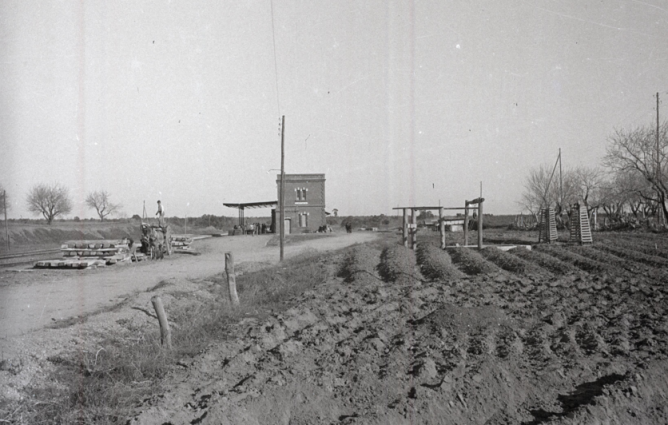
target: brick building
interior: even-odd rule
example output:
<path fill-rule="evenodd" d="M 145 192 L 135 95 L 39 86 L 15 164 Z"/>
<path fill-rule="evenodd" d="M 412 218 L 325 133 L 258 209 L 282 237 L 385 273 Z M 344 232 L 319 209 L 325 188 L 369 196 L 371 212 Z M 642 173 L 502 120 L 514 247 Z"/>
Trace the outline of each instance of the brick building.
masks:
<path fill-rule="evenodd" d="M 284 200 L 285 204 L 285 233 L 301 233 L 317 231 L 319 227 L 326 224 L 325 201 L 325 174 L 285 174 L 285 196 Z M 280 209 L 273 211 L 272 223 L 276 223 L 280 222 Z M 277 191 L 280 203 L 281 176 L 277 175 Z"/>

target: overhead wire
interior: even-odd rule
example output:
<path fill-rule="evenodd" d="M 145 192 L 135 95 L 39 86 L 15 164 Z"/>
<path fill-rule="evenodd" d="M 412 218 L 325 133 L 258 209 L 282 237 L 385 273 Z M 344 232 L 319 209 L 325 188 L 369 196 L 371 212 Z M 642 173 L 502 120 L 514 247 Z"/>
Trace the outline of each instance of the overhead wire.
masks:
<path fill-rule="evenodd" d="M 275 30 L 274 19 L 274 15 L 273 0 L 270 0 L 271 10 L 272 33 L 273 49 L 275 69 L 276 94 L 278 116 L 281 117 L 280 110 L 279 87 L 278 72 L 276 52 Z"/>

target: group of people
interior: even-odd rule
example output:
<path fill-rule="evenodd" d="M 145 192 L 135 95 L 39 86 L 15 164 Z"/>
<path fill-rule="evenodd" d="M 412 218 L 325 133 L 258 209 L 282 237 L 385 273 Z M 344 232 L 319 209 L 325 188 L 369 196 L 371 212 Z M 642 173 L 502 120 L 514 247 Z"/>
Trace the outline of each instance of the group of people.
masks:
<path fill-rule="evenodd" d="M 240 229 L 242 232 L 242 234 L 250 235 L 254 236 L 260 234 L 265 234 L 269 232 L 270 226 L 264 223 L 252 223 L 244 225 L 235 225 L 234 228 L 235 230 Z"/>

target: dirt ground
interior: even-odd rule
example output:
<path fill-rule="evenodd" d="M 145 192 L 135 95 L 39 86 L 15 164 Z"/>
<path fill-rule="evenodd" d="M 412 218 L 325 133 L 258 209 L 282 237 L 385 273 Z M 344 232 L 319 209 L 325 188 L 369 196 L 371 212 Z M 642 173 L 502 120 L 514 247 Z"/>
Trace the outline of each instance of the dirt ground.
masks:
<path fill-rule="evenodd" d="M 561 244 L 500 255 L 497 251 L 472 252 L 467 257 L 436 251 L 444 266 L 456 270 L 442 278 L 426 278 L 427 260 L 400 246 L 391 256 L 368 244 L 327 257 L 328 279 L 290 301 L 293 307 L 261 319 L 247 317 L 228 331 L 236 337 L 212 345 L 198 355 L 179 362 L 161 383 L 158 395 L 138 402 L 131 424 L 541 424 L 668 424 L 668 318 L 665 305 L 668 243 L 663 235 L 600 235 L 592 247 Z M 38 328 L 52 319 L 24 317 L 38 329 L 6 338 L 25 361 L 14 374 L 0 371 L 0 384 L 5 398 L 21 398 L 20 389 L 44 374 L 62 346 L 86 346 L 87 336 L 94 332 L 121 332 L 129 338 L 133 329 L 157 326 L 146 310 L 154 293 L 162 293 L 166 306 L 180 301 L 175 289 L 188 294 L 190 302 L 210 296 L 208 277 L 223 270 L 221 254 L 232 249 L 241 263 L 247 246 L 246 272 L 276 260 L 277 248 L 261 248 L 260 238 L 247 238 L 201 241 L 202 257 L 168 259 L 164 264 L 140 264 L 133 268 L 100 270 L 61 277 L 71 291 L 81 293 L 81 287 L 99 285 L 109 275 L 125 288 L 112 296 L 113 279 L 88 303 L 68 301 L 71 314 L 84 304 L 92 311 L 124 301 L 120 307 L 91 316 L 84 325 Z M 308 242 L 287 249 L 292 254 L 305 249 L 332 249 L 375 238 L 372 233 L 353 233 Z M 14 273 L 11 281 L 3 272 L 2 289 L 26 286 L 57 288 L 56 277 Z M 492 234 L 488 240 L 502 242 L 526 240 L 526 234 Z M 150 282 L 142 282 L 162 267 L 173 267 L 170 272 Z M 145 290 L 171 277 L 170 286 L 149 293 Z M 143 275 L 141 288 L 125 281 Z"/>
<path fill-rule="evenodd" d="M 243 270 L 244 264 L 272 264 L 279 261 L 279 247 L 266 246 L 271 235 L 252 236 L 211 238 L 198 240 L 194 243 L 194 250 L 202 255 L 176 254 L 161 261 L 147 261 L 117 265 L 90 270 L 55 270 L 35 269 L 25 266 L 20 268 L 0 269 L 0 352 L 5 358 L 12 357 L 19 345 L 16 340 L 27 340 L 32 338 L 31 332 L 64 320 L 84 316 L 110 308 L 162 282 L 176 283 L 182 281 L 200 279 L 224 272 L 224 253 L 233 252 L 236 264 Z M 286 258 L 308 249 L 329 250 L 341 248 L 350 244 L 365 242 L 375 238 L 372 233 L 355 233 L 351 234 L 335 233 L 330 236 L 302 242 L 294 246 L 286 244 L 284 254 Z"/>
<path fill-rule="evenodd" d="M 338 276 L 297 298 L 295 307 L 261 322 L 249 319 L 237 324 L 237 340 L 222 342 L 173 372 L 161 396 L 144 402 L 132 424 L 548 424 L 668 424 L 667 400 L 668 394 L 668 319 L 665 313 L 665 257 L 638 253 L 666 245 L 662 238 L 643 243 L 641 238 L 610 242 L 619 255 L 634 256 L 635 261 L 610 254 L 605 241 L 592 247 L 558 246 L 520 257 L 525 262 L 498 262 L 486 272 L 453 279 L 425 279 L 420 273 L 421 264 L 408 272 L 397 272 L 395 280 L 376 274 L 381 269 L 399 270 L 416 262 L 408 253 L 401 264 L 388 265 L 378 251 L 371 254 L 381 266 L 356 271 L 348 279 Z M 511 273 L 502 268 L 530 264 Z"/>

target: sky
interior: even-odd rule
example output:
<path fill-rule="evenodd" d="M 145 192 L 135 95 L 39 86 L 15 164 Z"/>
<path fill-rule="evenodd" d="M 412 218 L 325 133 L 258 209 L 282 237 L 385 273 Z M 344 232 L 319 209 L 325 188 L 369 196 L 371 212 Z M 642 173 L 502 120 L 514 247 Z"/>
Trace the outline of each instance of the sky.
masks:
<path fill-rule="evenodd" d="M 69 217 L 96 217 L 83 201 L 90 191 L 106 190 L 127 216 L 155 213 L 158 198 L 164 203 L 167 216 L 238 215 L 222 204 L 277 200 L 276 178 L 281 166 L 280 119 L 284 115 L 285 173 L 325 173 L 327 210 L 338 209 L 340 215 L 392 215 L 397 206 L 459 206 L 483 193 L 486 213 L 519 214 L 524 182 L 531 168 L 555 162 L 560 148 L 564 167 L 599 166 L 613 130 L 656 123 L 656 94 L 668 99 L 668 5 L 660 0 L 505 0 L 403 0 L 246 0 L 162 0 L 148 1 L 0 0 L 0 182 L 11 200 L 9 218 L 30 217 L 25 200 L 31 186 L 58 183 L 68 188 L 74 207 Z"/>

